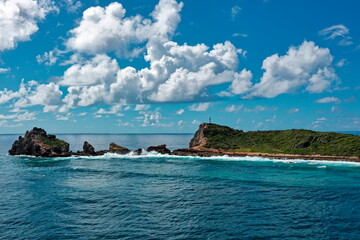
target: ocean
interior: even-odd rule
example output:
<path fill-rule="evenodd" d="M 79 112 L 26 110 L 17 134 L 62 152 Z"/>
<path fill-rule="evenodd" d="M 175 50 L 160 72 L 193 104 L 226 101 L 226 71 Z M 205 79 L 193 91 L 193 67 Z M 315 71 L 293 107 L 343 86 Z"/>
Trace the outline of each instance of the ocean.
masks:
<path fill-rule="evenodd" d="M 170 156 L 148 153 L 139 156 L 127 155 L 123 156 L 112 154 L 96 157 L 41 158 L 8 156 L 7 152 L 18 135 L 0 135 L 0 239 L 214 239 L 360 239 L 360 163 L 293 160 L 274 160 L 256 157 L 244 157 L 240 158 L 218 157 L 206 158 Z M 96 150 L 107 149 L 111 142 L 133 149 L 166 143 L 171 150 L 186 147 L 192 135 L 102 135 L 80 134 L 74 135 L 64 134 L 57 137 L 69 142 L 73 151 L 80 150 L 85 139 L 93 144 Z"/>

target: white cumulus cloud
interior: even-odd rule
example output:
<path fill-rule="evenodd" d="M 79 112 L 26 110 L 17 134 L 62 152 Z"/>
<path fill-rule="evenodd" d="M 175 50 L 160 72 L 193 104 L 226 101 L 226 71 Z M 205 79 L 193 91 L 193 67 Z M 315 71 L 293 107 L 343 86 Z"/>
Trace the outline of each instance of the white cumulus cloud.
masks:
<path fill-rule="evenodd" d="M 300 111 L 300 109 L 298 108 L 292 108 L 287 111 L 287 113 L 291 114 L 292 113 L 296 113 Z"/>
<path fill-rule="evenodd" d="M 188 107 L 188 108 L 190 111 L 203 112 L 208 110 L 208 109 L 211 105 L 211 103 L 208 102 L 204 103 L 194 104 Z"/>
<path fill-rule="evenodd" d="M 56 50 L 51 50 L 53 51 L 46 52 L 42 55 L 38 55 L 37 54 L 36 59 L 39 64 L 42 63 L 44 63 L 46 65 L 51 66 L 55 64 L 57 62 L 58 58 L 56 55 L 58 54 L 58 51 Z"/>
<path fill-rule="evenodd" d="M 180 109 L 176 112 L 177 115 L 181 115 L 186 111 L 184 109 Z"/>
<path fill-rule="evenodd" d="M 251 71 L 244 69 L 239 73 L 235 73 L 233 82 L 232 83 L 229 88 L 230 92 L 234 94 L 242 94 L 247 92 L 251 89 L 252 85 L 252 83 L 251 81 L 253 76 L 251 72 Z"/>
<path fill-rule="evenodd" d="M 104 54 L 100 54 L 87 61 L 75 64 L 66 70 L 59 84 L 69 86 L 65 101 L 70 107 L 85 106 L 101 102 L 111 104 L 121 101 L 129 103 L 156 102 L 181 102 L 199 99 L 205 93 L 209 87 L 229 82 L 234 82 L 232 88 L 234 93 L 239 93 L 248 89 L 251 84 L 249 76 L 253 75 L 248 71 L 242 71 L 238 74 L 235 70 L 239 65 L 238 55 L 239 51 L 229 42 L 214 45 L 212 49 L 203 44 L 192 46 L 186 44 L 180 45 L 171 41 L 164 42 L 148 42 L 147 47 L 147 54 L 144 59 L 151 62 L 149 67 L 138 70 L 132 67 L 119 68 L 117 61 Z"/>
<path fill-rule="evenodd" d="M 112 59 L 106 55 L 102 54 L 103 55 L 97 55 L 93 58 L 83 64 L 77 64 L 73 65 L 65 71 L 64 75 L 59 84 L 66 86 L 90 86 L 102 83 L 115 81 L 117 72 L 118 72 L 119 68 L 117 61 L 114 59 Z"/>
<path fill-rule="evenodd" d="M 150 109 L 152 107 L 148 104 L 138 104 L 136 105 L 135 106 L 134 111 L 146 111 Z"/>
<path fill-rule="evenodd" d="M 36 114 L 35 112 L 31 112 L 26 111 L 22 112 L 18 112 L 14 114 L 6 115 L 0 114 L 0 120 L 13 120 L 14 122 L 18 122 L 34 120 L 36 119 Z"/>
<path fill-rule="evenodd" d="M 12 69 L 8 68 L 0 68 L 0 74 L 6 73 L 10 71 Z"/>
<path fill-rule="evenodd" d="M 199 125 L 201 122 L 195 119 L 196 120 L 194 120 L 190 123 L 194 125 Z"/>
<path fill-rule="evenodd" d="M 236 112 L 240 111 L 243 107 L 242 103 L 241 105 L 236 105 L 232 104 L 234 105 L 230 105 L 225 108 L 225 111 L 228 112 Z"/>
<path fill-rule="evenodd" d="M 238 94 L 247 91 L 251 84 L 248 76 L 252 76 L 250 71 L 237 71 L 239 63 L 239 54 L 243 54 L 243 50 L 236 48 L 231 42 L 219 43 L 209 47 L 202 43 L 193 45 L 183 44 L 182 45 L 170 40 L 181 18 L 179 13 L 183 5 L 174 0 L 160 0 L 151 14 L 152 19 L 146 19 L 139 15 L 126 17 L 126 11 L 120 3 L 112 3 L 105 7 L 92 7 L 84 11 L 83 16 L 77 27 L 70 31 L 70 37 L 66 43 L 67 48 L 76 52 L 75 57 L 82 53 L 93 54 L 93 58 L 89 60 L 84 60 L 80 57 L 76 57 L 79 61 L 66 70 L 59 83 L 60 85 L 69 86 L 67 95 L 64 100 L 67 109 L 79 106 L 86 106 L 98 103 L 111 104 L 122 102 L 132 104 L 158 102 L 179 102 L 196 101 L 207 96 L 208 88 L 225 83 L 233 84 L 231 88 L 234 93 Z M 136 69 L 130 66 L 121 69 L 116 61 L 105 54 L 115 51 L 116 57 L 135 56 L 140 48 L 145 50 L 144 60 L 148 62 L 149 66 L 142 69 Z"/>
<path fill-rule="evenodd" d="M 31 106 L 40 105 L 44 106 L 44 112 L 55 111 L 61 103 L 61 96 L 64 94 L 60 90 L 58 85 L 54 83 L 44 84 L 40 84 L 35 81 L 30 81 L 26 83 L 22 81 L 18 91 L 14 91 L 5 89 L 2 91 L 0 91 L 0 104 L 4 104 L 10 102 L 14 103 L 10 106 L 14 107 L 13 112 L 20 112 L 22 108 L 31 107 Z"/>
<path fill-rule="evenodd" d="M 18 92 L 18 100 L 14 104 L 14 108 L 23 108 L 31 106 L 39 105 L 50 106 L 58 106 L 61 102 L 60 98 L 63 93 L 59 90 L 59 86 L 54 83 L 44 84 L 40 84 L 35 81 L 30 81 L 27 83 L 22 83 Z"/>
<path fill-rule="evenodd" d="M 339 98 L 335 97 L 324 97 L 326 98 L 322 98 L 315 101 L 317 103 L 334 103 L 338 104 L 342 102 L 341 101 Z"/>
<path fill-rule="evenodd" d="M 46 0 L 0 0 L 0 51 L 2 51 L 15 48 L 18 42 L 22 41 L 26 41 L 30 40 L 30 36 L 38 31 L 37 23 L 45 18 L 47 14 L 51 11 L 56 10 L 52 1 Z"/>
<path fill-rule="evenodd" d="M 330 53 L 330 49 L 317 47 L 314 42 L 305 41 L 298 47 L 290 47 L 286 55 L 282 56 L 275 54 L 265 59 L 263 62 L 262 69 L 266 70 L 261 79 L 261 81 L 255 85 L 248 96 L 249 97 L 259 97 L 272 98 L 281 94 L 293 92 L 300 88 L 304 88 L 305 91 L 312 93 L 319 93 L 329 88 L 338 78 L 332 65 L 333 57 Z"/>
<path fill-rule="evenodd" d="M 132 46 L 143 43 L 152 38 L 167 38 L 172 36 L 180 20 L 179 12 L 181 11 L 183 4 L 178 3 L 174 0 L 160 0 L 160 1 L 151 15 L 153 19 L 145 19 L 139 15 L 131 17 L 125 17 L 126 11 L 121 3 L 114 2 L 103 8 L 98 6 L 89 8 L 84 12 L 79 25 L 74 29 L 70 31 L 71 37 L 66 44 L 68 48 L 75 51 L 96 54 L 110 52 L 115 52 L 118 57 L 132 57 L 138 54 L 141 48 Z"/>

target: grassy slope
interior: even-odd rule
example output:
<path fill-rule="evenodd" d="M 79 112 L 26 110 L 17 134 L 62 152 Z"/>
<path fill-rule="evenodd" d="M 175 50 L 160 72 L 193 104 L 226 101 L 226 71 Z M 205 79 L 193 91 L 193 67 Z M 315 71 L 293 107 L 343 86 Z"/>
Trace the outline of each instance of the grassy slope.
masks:
<path fill-rule="evenodd" d="M 227 127 L 214 124 L 209 124 L 208 128 L 204 129 L 204 134 L 207 139 L 206 147 L 231 151 L 257 152 L 270 153 L 300 154 L 307 155 L 319 154 L 324 155 L 353 156 L 360 156 L 360 136 L 330 132 L 318 132 L 307 130 L 298 129 L 271 131 L 260 131 L 244 132 Z"/>
<path fill-rule="evenodd" d="M 58 139 L 50 139 L 46 136 L 45 138 L 45 136 L 41 136 L 40 138 L 42 142 L 43 142 L 53 148 L 57 147 L 65 151 L 67 147 L 67 143 L 65 141 Z"/>

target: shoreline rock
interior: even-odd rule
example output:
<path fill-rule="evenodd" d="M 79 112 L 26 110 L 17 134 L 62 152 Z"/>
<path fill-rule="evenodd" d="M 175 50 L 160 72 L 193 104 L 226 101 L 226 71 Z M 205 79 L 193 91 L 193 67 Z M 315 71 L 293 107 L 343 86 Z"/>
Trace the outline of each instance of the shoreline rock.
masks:
<path fill-rule="evenodd" d="M 83 147 L 83 153 L 87 155 L 95 155 L 96 153 L 94 148 L 91 144 L 86 141 L 85 140 Z"/>
<path fill-rule="evenodd" d="M 83 151 L 77 151 L 76 153 L 72 153 L 73 156 L 99 156 L 103 155 L 108 152 L 105 150 L 95 151 L 95 148 L 89 142 L 85 141 L 84 142 L 83 147 Z"/>
<path fill-rule="evenodd" d="M 100 156 L 109 153 L 114 153 L 122 155 L 130 153 L 132 150 L 114 143 L 110 143 L 108 150 L 95 151 L 95 149 L 89 142 L 85 141 L 83 147 L 83 151 L 73 152 L 69 151 L 69 143 L 59 139 L 57 139 L 55 135 L 47 134 L 45 130 L 40 128 L 35 127 L 31 131 L 27 131 L 23 137 L 19 135 L 19 139 L 14 142 L 9 152 L 10 155 L 27 155 L 41 157 L 57 157 L 80 156 Z M 203 157 L 222 156 L 226 155 L 232 157 L 242 157 L 246 156 L 271 158 L 276 159 L 296 159 L 313 160 L 336 161 L 343 161 L 360 162 L 360 157 L 356 156 L 338 156 L 314 154 L 313 155 L 291 154 L 279 153 L 281 154 L 256 152 L 234 151 L 205 147 L 207 143 L 206 135 L 210 124 L 202 123 L 189 144 L 189 148 L 179 149 L 171 151 L 166 147 L 166 144 L 155 146 L 149 146 L 147 149 L 148 152 L 155 151 L 161 154 L 166 154 L 180 156 L 196 156 Z M 135 155 L 141 155 L 143 150 L 140 148 L 132 152 Z M 297 148 L 301 147 L 302 148 L 307 147 L 308 144 L 294 146 Z M 245 134 L 243 131 L 233 129 L 236 133 Z M 226 131 L 231 128 L 220 126 L 226 128 Z M 314 138 L 310 138 L 311 142 Z"/>
<path fill-rule="evenodd" d="M 109 150 L 107 151 L 111 153 L 122 154 L 127 154 L 131 152 L 132 151 L 124 147 L 118 145 L 113 142 L 109 145 Z"/>
<path fill-rule="evenodd" d="M 134 155 L 141 155 L 143 151 L 144 150 L 140 148 L 134 151 L 133 152 Z"/>
<path fill-rule="evenodd" d="M 149 146 L 146 151 L 149 152 L 153 151 L 157 152 L 161 154 L 171 154 L 171 152 L 166 146 L 166 144 L 161 144 L 163 145 L 153 146 Z"/>

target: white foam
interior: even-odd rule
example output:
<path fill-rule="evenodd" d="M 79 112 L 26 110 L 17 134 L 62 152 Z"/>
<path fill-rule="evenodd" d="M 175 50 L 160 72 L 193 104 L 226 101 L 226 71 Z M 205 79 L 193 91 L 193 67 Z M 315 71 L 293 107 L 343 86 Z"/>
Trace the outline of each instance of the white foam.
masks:
<path fill-rule="evenodd" d="M 196 156 L 181 156 L 165 154 L 161 154 L 157 152 L 153 151 L 149 152 L 143 150 L 140 155 L 133 152 L 126 154 L 107 153 L 103 155 L 97 156 L 73 156 L 67 157 L 49 158 L 48 162 L 52 159 L 60 160 L 83 159 L 130 159 L 151 158 L 176 159 L 191 160 L 202 161 L 200 160 L 215 161 L 231 161 L 254 162 L 269 162 L 300 165 L 299 164 L 313 165 L 319 168 L 326 168 L 326 166 L 347 166 L 360 167 L 360 162 L 340 161 L 313 160 L 295 159 L 280 159 L 270 158 L 255 156 L 231 157 L 227 155 L 219 156 L 204 157 Z M 28 156 L 24 155 L 19 155 L 19 157 L 33 158 L 41 160 L 41 157 Z"/>
<path fill-rule="evenodd" d="M 149 152 L 143 151 L 141 155 L 138 155 L 131 153 L 125 155 L 111 154 L 114 158 L 162 158 L 179 159 L 198 160 L 231 161 L 243 161 L 266 162 L 284 163 L 289 164 L 297 164 L 320 165 L 326 167 L 325 165 L 342 166 L 351 165 L 360 167 L 360 162 L 340 161 L 342 160 L 336 161 L 316 160 L 294 159 L 279 159 L 254 156 L 234 157 L 226 155 L 218 156 L 205 157 L 195 156 L 181 156 L 165 154 L 161 154 L 156 152 Z"/>

